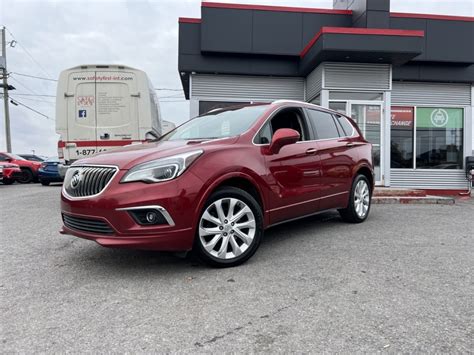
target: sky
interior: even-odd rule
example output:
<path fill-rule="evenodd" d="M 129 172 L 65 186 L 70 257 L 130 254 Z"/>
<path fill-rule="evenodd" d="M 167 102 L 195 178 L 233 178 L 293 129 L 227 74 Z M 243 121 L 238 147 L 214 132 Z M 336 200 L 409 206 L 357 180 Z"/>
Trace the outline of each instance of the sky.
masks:
<path fill-rule="evenodd" d="M 10 73 L 9 83 L 17 88 L 10 93 L 13 98 L 48 117 L 47 118 L 24 107 L 10 105 L 12 147 L 14 153 L 35 153 L 49 156 L 56 155 L 58 136 L 55 132 L 55 108 L 56 82 L 31 78 L 19 75 L 24 74 L 53 79 L 57 79 L 62 70 L 82 64 L 122 64 L 145 70 L 155 87 L 174 91 L 158 90 L 163 119 L 179 124 L 189 119 L 189 102 L 185 100 L 181 88 L 177 67 L 178 37 L 178 17 L 200 17 L 200 0 L 82 0 L 78 1 L 62 0 L 0 0 L 0 24 L 8 27 L 7 42 L 13 39 L 18 42 L 14 48 L 7 47 L 7 66 Z M 474 16 L 474 0 L 391 0 L 391 11 L 470 16 Z M 220 0 L 217 2 L 227 2 L 323 8 L 332 8 L 332 0 Z M 0 152 L 5 148 L 4 112 L 2 103 L 0 111 Z"/>

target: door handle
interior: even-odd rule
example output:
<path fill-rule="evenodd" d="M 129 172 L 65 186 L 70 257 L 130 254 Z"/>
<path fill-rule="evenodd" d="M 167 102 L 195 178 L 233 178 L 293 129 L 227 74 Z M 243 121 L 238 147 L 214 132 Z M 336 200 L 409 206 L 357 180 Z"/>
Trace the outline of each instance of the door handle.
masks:
<path fill-rule="evenodd" d="M 315 154 L 317 150 L 314 148 L 310 148 L 306 150 L 306 154 L 311 155 L 311 154 Z"/>
<path fill-rule="evenodd" d="M 355 146 L 355 143 L 351 142 L 349 142 L 345 145 L 348 147 L 351 147 Z"/>

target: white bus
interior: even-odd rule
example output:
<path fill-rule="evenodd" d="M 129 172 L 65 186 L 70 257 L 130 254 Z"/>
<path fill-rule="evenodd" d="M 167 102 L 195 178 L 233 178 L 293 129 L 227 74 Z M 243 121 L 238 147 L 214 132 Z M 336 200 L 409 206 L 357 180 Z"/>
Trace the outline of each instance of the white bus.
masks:
<path fill-rule="evenodd" d="M 56 105 L 56 132 L 61 136 L 58 145 L 58 156 L 67 165 L 78 159 L 120 146 L 143 142 L 148 139 L 158 138 L 162 135 L 161 120 L 157 96 L 153 87 L 145 72 L 124 65 L 81 65 L 61 72 L 58 83 Z"/>

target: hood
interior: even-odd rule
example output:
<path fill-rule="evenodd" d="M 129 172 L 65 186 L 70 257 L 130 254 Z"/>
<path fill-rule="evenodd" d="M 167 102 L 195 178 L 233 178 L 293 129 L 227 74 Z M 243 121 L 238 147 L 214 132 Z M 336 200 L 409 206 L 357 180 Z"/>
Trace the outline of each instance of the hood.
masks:
<path fill-rule="evenodd" d="M 79 166 L 84 164 L 99 165 L 113 165 L 122 170 L 127 170 L 138 164 L 154 160 L 200 149 L 207 150 L 217 149 L 223 145 L 233 144 L 237 141 L 237 137 L 212 140 L 202 140 L 188 141 L 182 140 L 166 141 L 162 141 L 130 145 L 110 150 L 96 155 L 92 157 L 78 160 L 73 165 Z"/>

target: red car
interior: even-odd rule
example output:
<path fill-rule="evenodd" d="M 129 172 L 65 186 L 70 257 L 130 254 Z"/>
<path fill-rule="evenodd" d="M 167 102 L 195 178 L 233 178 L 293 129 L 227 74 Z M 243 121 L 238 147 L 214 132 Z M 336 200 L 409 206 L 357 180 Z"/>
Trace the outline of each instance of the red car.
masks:
<path fill-rule="evenodd" d="M 9 163 L 4 161 L 0 161 L 0 180 L 4 185 L 8 185 L 13 184 L 18 177 L 21 176 L 22 172 L 18 165 Z"/>
<path fill-rule="evenodd" d="M 29 183 L 33 181 L 38 181 L 38 171 L 41 165 L 41 162 L 31 161 L 27 160 L 15 154 L 4 152 L 0 152 L 0 161 L 5 161 L 19 166 L 22 172 L 17 179 L 18 182 L 23 183 Z"/>
<path fill-rule="evenodd" d="M 369 213 L 374 181 L 371 146 L 351 119 L 332 111 L 307 103 L 292 101 L 276 101 L 269 104 L 253 104 L 214 110 L 187 122 L 154 142 L 126 147 L 75 162 L 68 170 L 63 185 L 61 206 L 64 225 L 61 232 L 96 241 L 101 246 L 176 251 L 195 250 L 204 261 L 215 266 L 235 266 L 249 259 L 257 250 L 265 229 L 271 226 L 331 209 L 338 209 L 344 220 L 356 223 L 363 222 Z"/>

